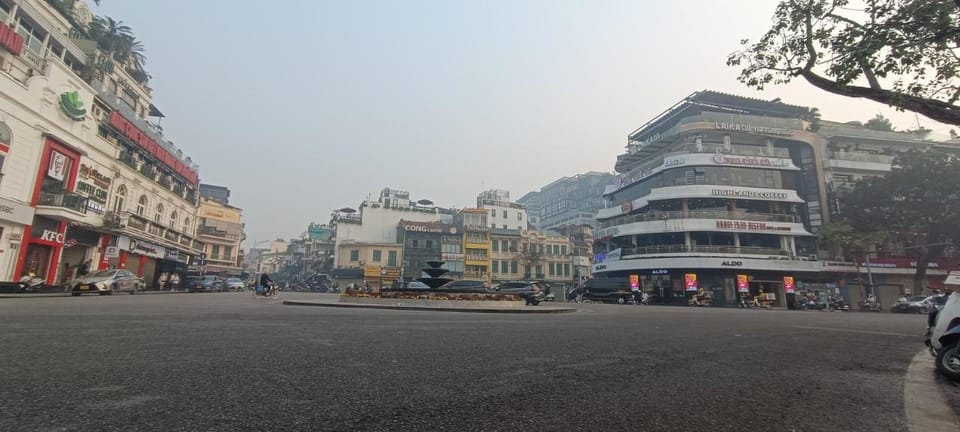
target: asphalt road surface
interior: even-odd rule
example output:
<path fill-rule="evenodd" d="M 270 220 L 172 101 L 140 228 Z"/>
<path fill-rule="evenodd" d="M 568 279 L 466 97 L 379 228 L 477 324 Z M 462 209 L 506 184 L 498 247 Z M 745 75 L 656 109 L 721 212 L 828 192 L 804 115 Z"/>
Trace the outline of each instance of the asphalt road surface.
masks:
<path fill-rule="evenodd" d="M 0 299 L 0 431 L 240 431 L 244 430 L 521 431 L 908 431 L 904 405 L 904 377 L 910 360 L 922 349 L 923 315 L 807 312 L 642 306 L 583 305 L 577 313 L 550 315 L 515 315 L 344 309 L 282 305 L 279 300 L 253 299 L 249 293 Z M 312 298 L 311 294 L 281 294 L 287 298 Z"/>

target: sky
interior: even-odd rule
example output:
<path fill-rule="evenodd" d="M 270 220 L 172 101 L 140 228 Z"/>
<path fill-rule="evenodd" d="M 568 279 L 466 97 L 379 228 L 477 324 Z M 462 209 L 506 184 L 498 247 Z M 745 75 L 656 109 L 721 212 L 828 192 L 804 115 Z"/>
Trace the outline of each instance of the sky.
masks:
<path fill-rule="evenodd" d="M 718 3 L 712 0 L 689 0 L 683 3 L 626 0 L 576 1 L 548 0 L 421 1 L 227 0 L 105 0 L 93 11 L 125 22 L 145 45 L 155 104 L 167 117 L 161 121 L 166 135 L 200 166 L 201 181 L 231 188 L 231 204 L 243 209 L 248 247 L 259 241 L 300 236 L 310 222 L 328 223 L 332 209 L 354 207 L 386 186 L 409 191 L 413 199 L 429 199 L 442 206 L 471 207 L 480 191 L 493 188 L 509 190 L 514 199 L 564 176 L 590 171 L 612 171 L 616 156 L 624 151 L 627 134 L 695 91 L 707 89 L 819 108 L 827 121 L 865 120 L 882 113 L 900 129 L 916 128 L 918 124 L 944 134 L 948 128 L 924 118 L 869 101 L 831 95 L 801 81 L 757 92 L 736 81 L 738 70 L 724 65 L 728 54 L 738 49 L 741 38 L 759 38 L 769 28 L 776 1 L 748 0 Z"/>

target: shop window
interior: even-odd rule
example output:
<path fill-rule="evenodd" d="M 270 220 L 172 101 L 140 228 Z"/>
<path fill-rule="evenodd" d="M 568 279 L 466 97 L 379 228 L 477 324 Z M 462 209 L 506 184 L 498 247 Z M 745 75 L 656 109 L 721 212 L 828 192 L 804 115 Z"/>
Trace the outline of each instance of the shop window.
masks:
<path fill-rule="evenodd" d="M 136 210 L 136 214 L 142 218 L 145 214 L 145 210 L 147 206 L 148 203 L 147 198 L 145 195 L 141 195 L 141 197 L 139 198 Z"/>
<path fill-rule="evenodd" d="M 120 185 L 117 189 L 115 193 L 113 211 L 117 213 L 124 211 L 126 192 L 127 194 L 127 189 L 125 185 Z"/>
<path fill-rule="evenodd" d="M 158 224 L 160 224 L 162 220 L 164 211 L 163 206 L 162 204 L 158 204 L 156 208 L 155 216 L 154 217 L 154 221 Z"/>

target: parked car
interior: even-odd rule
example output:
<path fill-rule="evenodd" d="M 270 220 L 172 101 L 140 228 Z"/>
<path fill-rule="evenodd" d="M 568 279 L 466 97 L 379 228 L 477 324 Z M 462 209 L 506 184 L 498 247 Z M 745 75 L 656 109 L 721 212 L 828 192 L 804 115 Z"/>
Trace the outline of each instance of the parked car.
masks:
<path fill-rule="evenodd" d="M 898 299 L 890 309 L 892 312 L 911 313 L 927 313 L 930 305 L 933 301 L 935 296 L 915 296 L 910 298 L 902 297 Z"/>
<path fill-rule="evenodd" d="M 484 281 L 468 280 L 458 280 L 456 281 L 452 281 L 440 287 L 439 290 L 453 290 L 464 293 L 486 293 L 491 291 L 490 284 Z"/>
<path fill-rule="evenodd" d="M 97 293 L 101 295 L 110 295 L 116 292 L 127 292 L 135 294 L 143 290 L 144 286 L 143 280 L 128 270 L 118 269 L 104 270 L 89 274 L 77 279 L 72 282 L 70 291 L 73 296 L 78 296 L 85 293 Z"/>
<path fill-rule="evenodd" d="M 495 290 L 501 293 L 518 295 L 524 299 L 528 305 L 537 305 L 542 301 L 547 301 L 546 290 L 538 282 L 532 281 L 513 281 L 500 283 Z"/>
<path fill-rule="evenodd" d="M 229 278 L 224 281 L 224 285 L 227 290 L 234 291 L 244 291 L 244 284 L 242 280 L 238 278 Z"/>
<path fill-rule="evenodd" d="M 422 282 L 416 281 L 412 281 L 407 283 L 406 283 L 404 287 L 405 290 L 425 290 L 429 289 L 429 286 Z"/>
<path fill-rule="evenodd" d="M 603 302 L 614 302 L 622 304 L 628 303 L 633 296 L 628 278 L 598 278 L 587 280 L 582 287 L 571 291 L 568 295 L 568 300 L 575 300 L 577 296 L 582 294 L 582 299 Z"/>
<path fill-rule="evenodd" d="M 223 289 L 223 281 L 218 277 L 214 275 L 204 275 L 206 276 L 193 277 L 189 277 L 186 281 L 184 285 L 188 292 L 221 292 Z"/>

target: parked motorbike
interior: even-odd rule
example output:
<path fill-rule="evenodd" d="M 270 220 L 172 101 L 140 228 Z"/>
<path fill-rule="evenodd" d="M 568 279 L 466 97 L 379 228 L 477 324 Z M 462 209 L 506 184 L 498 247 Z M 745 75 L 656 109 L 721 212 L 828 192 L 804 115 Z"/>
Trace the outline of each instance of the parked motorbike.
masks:
<path fill-rule="evenodd" d="M 798 308 L 801 310 L 810 310 L 821 311 L 826 309 L 827 305 L 820 303 L 814 298 L 801 298 L 798 302 Z"/>
<path fill-rule="evenodd" d="M 35 275 L 28 275 L 23 276 L 18 282 L 20 292 L 32 292 L 37 290 L 45 285 L 45 280 L 42 278 Z"/>
<path fill-rule="evenodd" d="M 850 306 L 844 302 L 842 298 L 838 298 L 831 300 L 827 308 L 831 311 L 835 310 L 842 311 L 846 312 L 850 310 Z"/>
<path fill-rule="evenodd" d="M 942 296 L 935 301 L 931 307 L 928 316 L 928 329 L 925 336 L 925 343 L 936 358 L 936 367 L 939 372 L 953 380 L 960 380 L 960 295 L 955 292 L 946 297 Z"/>
<path fill-rule="evenodd" d="M 867 298 L 864 302 L 864 311 L 873 312 L 880 312 L 882 309 L 880 302 L 878 301 L 876 297 L 871 295 L 867 297 Z"/>

